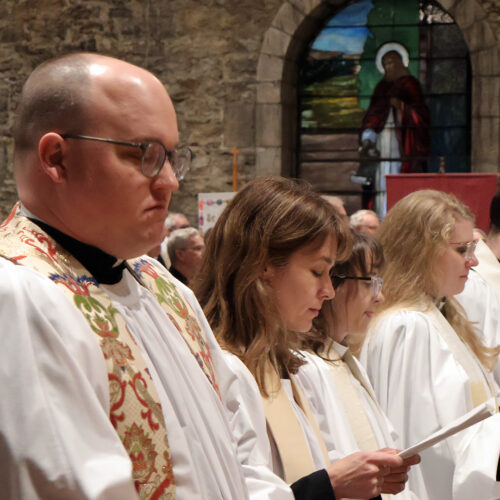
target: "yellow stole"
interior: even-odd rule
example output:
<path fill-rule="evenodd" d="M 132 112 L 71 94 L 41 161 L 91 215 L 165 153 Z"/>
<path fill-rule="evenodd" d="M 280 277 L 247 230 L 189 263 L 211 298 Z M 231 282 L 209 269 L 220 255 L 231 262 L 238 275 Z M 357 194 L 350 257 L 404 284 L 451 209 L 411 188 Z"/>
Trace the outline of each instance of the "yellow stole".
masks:
<path fill-rule="evenodd" d="M 463 368 L 467 374 L 469 381 L 471 397 L 473 406 L 476 407 L 483 403 L 492 397 L 496 397 L 492 376 L 486 370 L 466 343 L 462 340 L 437 308 L 435 307 L 426 312 L 434 324 L 438 327 L 439 333 L 448 346 L 454 357 Z M 496 404 L 497 409 L 499 404 Z"/>
<path fill-rule="evenodd" d="M 285 481 L 290 484 L 316 470 L 310 450 L 298 421 L 293 411 L 290 401 L 281 384 L 279 376 L 269 363 L 265 375 L 265 383 L 270 395 L 263 400 L 268 430 L 275 442 L 283 468 Z M 295 400 L 304 412 L 318 440 L 327 465 L 330 463 L 325 445 L 306 399 L 292 375 L 289 375 Z"/>

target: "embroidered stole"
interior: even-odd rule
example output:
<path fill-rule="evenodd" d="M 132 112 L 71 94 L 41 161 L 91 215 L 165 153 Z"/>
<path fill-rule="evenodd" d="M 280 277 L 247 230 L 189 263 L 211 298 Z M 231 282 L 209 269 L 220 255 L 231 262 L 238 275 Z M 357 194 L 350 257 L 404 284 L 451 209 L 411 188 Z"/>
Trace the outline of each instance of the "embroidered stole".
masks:
<path fill-rule="evenodd" d="M 435 306 L 432 309 L 426 312 L 432 322 L 436 325 L 440 335 L 447 344 L 455 359 L 460 364 L 467 374 L 469 380 L 471 397 L 473 406 L 476 407 L 483 403 L 492 397 L 496 397 L 491 375 L 485 369 L 468 346 L 457 334 L 445 318 Z M 499 404 L 496 404 L 497 409 Z"/>
<path fill-rule="evenodd" d="M 140 498 L 172 500 L 176 498 L 174 477 L 164 418 L 158 396 L 146 364 L 123 318 L 113 306 L 111 300 L 87 270 L 70 254 L 35 224 L 18 213 L 20 205 L 16 205 L 8 218 L 0 227 L 0 253 L 14 262 L 34 269 L 46 276 L 59 286 L 80 311 L 97 337 L 107 366 L 110 395 L 110 419 L 131 459 L 133 467 L 133 479 Z M 184 339 L 204 372 L 218 393 L 214 368 L 208 347 L 194 312 L 160 266 L 156 267 L 141 258 L 127 262 L 129 269 L 138 280 L 149 289 Z"/>
<path fill-rule="evenodd" d="M 269 363 L 265 375 L 265 384 L 269 391 L 270 397 L 262 398 L 265 412 L 268 430 L 275 442 L 283 468 L 285 481 L 290 484 L 316 470 L 310 450 L 301 427 L 295 415 L 289 399 L 282 386 L 279 376 Z M 326 465 L 330 464 L 327 450 L 313 415 L 306 400 L 294 378 L 290 374 L 290 380 L 295 401 L 303 411 L 316 436 L 324 457 Z"/>

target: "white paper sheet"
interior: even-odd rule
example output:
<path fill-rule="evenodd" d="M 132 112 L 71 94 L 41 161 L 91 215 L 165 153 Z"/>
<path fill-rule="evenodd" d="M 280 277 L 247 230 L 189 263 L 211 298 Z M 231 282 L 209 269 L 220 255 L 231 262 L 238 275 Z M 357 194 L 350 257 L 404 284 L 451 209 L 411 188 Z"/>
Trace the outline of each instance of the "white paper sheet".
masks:
<path fill-rule="evenodd" d="M 424 440 L 415 445 L 400 452 L 399 455 L 404 458 L 407 458 L 420 452 L 430 447 L 444 439 L 485 419 L 491 416 L 497 412 L 496 402 L 493 398 L 478 406 L 471 411 L 446 426 L 445 426 Z"/>

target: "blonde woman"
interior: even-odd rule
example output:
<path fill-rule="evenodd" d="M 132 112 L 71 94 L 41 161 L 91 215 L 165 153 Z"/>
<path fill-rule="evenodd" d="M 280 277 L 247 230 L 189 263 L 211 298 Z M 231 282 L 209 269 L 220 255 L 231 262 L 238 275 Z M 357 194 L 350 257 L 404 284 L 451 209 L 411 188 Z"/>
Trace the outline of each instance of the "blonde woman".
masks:
<path fill-rule="evenodd" d="M 452 195 L 432 190 L 423 190 L 412 193 L 401 200 L 391 209 L 379 228 L 378 238 L 383 246 L 386 263 L 383 274 L 385 301 L 381 307 L 382 311 L 371 325 L 362 349 L 361 356 L 379 401 L 401 438 L 403 447 L 412 445 L 494 396 L 497 391 L 491 373 L 500 349 L 485 347 L 454 296 L 463 290 L 470 268 L 478 263 L 474 255 L 473 224 L 474 220 L 470 210 Z M 456 435 L 423 452 L 421 468 L 431 500 L 452 500 L 452 486 L 458 450 L 463 435 Z"/>
<path fill-rule="evenodd" d="M 208 240 L 202 270 L 194 287 L 207 318 L 220 342 L 227 351 L 227 359 L 239 381 L 239 407 L 228 408 L 230 413 L 246 413 L 269 467 L 290 485 L 296 498 L 374 498 L 382 492 L 397 493 L 405 487 L 407 463 L 391 451 L 358 452 L 329 464 L 331 457 L 339 458 L 335 451 L 327 449 L 308 404 L 293 376 L 304 361 L 292 351 L 298 344 L 297 332 L 306 332 L 311 329 L 313 319 L 318 316 L 323 303 L 334 296 L 330 273 L 337 257 L 347 253 L 349 244 L 348 229 L 334 208 L 308 187 L 289 180 L 279 179 L 257 179 L 249 183 L 236 195 L 218 220 Z M 240 428 L 236 432 L 237 441 L 243 439 L 248 430 Z M 252 458 L 241 456 L 243 466 Z"/>

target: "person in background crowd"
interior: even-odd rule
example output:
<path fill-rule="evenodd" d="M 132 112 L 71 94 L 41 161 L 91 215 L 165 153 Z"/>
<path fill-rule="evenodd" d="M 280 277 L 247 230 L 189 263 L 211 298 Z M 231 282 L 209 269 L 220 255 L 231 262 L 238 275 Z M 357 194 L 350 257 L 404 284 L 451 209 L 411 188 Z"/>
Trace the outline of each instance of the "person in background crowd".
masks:
<path fill-rule="evenodd" d="M 475 270 L 481 277 L 494 291 L 500 298 L 500 205 L 500 194 L 497 193 L 492 199 L 490 205 L 490 228 L 485 242 L 479 240 L 476 247 L 476 256 L 479 263 L 475 266 Z"/>
<path fill-rule="evenodd" d="M 500 193 L 497 193 L 492 199 L 490 205 L 490 226 L 488 234 L 486 239 L 486 243 L 497 259 L 500 261 Z"/>
<path fill-rule="evenodd" d="M 345 209 L 344 202 L 341 198 L 337 196 L 327 195 L 321 195 L 323 199 L 324 199 L 328 202 L 335 208 L 336 208 L 339 213 L 347 219 L 348 219 L 347 213 Z"/>
<path fill-rule="evenodd" d="M 265 178 L 251 181 L 239 191 L 220 216 L 211 233 L 200 273 L 194 287 L 208 320 L 222 345 L 227 351 L 226 357 L 240 383 L 239 404 L 230 411 L 247 413 L 257 432 L 257 438 L 273 470 L 292 486 L 297 498 L 352 498 L 365 499 L 375 497 L 381 493 L 396 493 L 404 490 L 407 469 L 416 459 L 405 461 L 391 450 L 354 453 L 344 458 L 327 449 L 305 398 L 295 380 L 295 374 L 304 361 L 290 349 L 298 345 L 298 332 L 308 332 L 323 303 L 334 296 L 330 273 L 337 258 L 348 252 L 350 231 L 336 210 L 308 187 L 287 179 Z M 246 434 L 247 429 L 240 428 L 238 440 Z"/>
<path fill-rule="evenodd" d="M 167 268 L 166 263 L 161 254 L 161 243 L 156 245 L 151 249 L 147 252 L 147 255 L 158 260 L 165 268 L 166 266 Z M 166 227 L 164 225 L 162 228 L 161 239 L 162 242 L 165 238 L 167 233 Z"/>
<path fill-rule="evenodd" d="M 350 223 L 353 228 L 357 231 L 373 236 L 375 236 L 380 223 L 377 214 L 371 210 L 367 210 L 363 209 L 357 211 L 350 216 Z"/>
<path fill-rule="evenodd" d="M 205 245 L 203 238 L 198 230 L 189 226 L 188 228 L 179 229 L 172 232 L 169 238 L 167 247 L 168 253 L 171 263 L 170 269 L 171 274 L 185 284 L 189 286 L 199 269 L 202 261 Z"/>
<path fill-rule="evenodd" d="M 165 220 L 164 226 L 165 226 L 167 234 L 167 238 L 175 230 L 189 227 L 190 225 L 189 221 L 185 215 L 181 213 L 170 212 Z"/>
<path fill-rule="evenodd" d="M 169 235 L 175 230 L 190 227 L 189 221 L 185 215 L 181 213 L 169 212 L 169 213 L 165 220 L 164 225 L 164 235 L 160 247 L 160 251 L 157 256 L 151 255 L 156 258 L 167 268 L 169 268 L 171 264 L 168 253 L 167 247 Z"/>
<path fill-rule="evenodd" d="M 473 239 L 476 240 L 482 240 L 482 241 L 486 242 L 486 240 L 487 236 L 485 232 L 479 228 L 478 229 L 477 227 L 473 229 Z"/>

